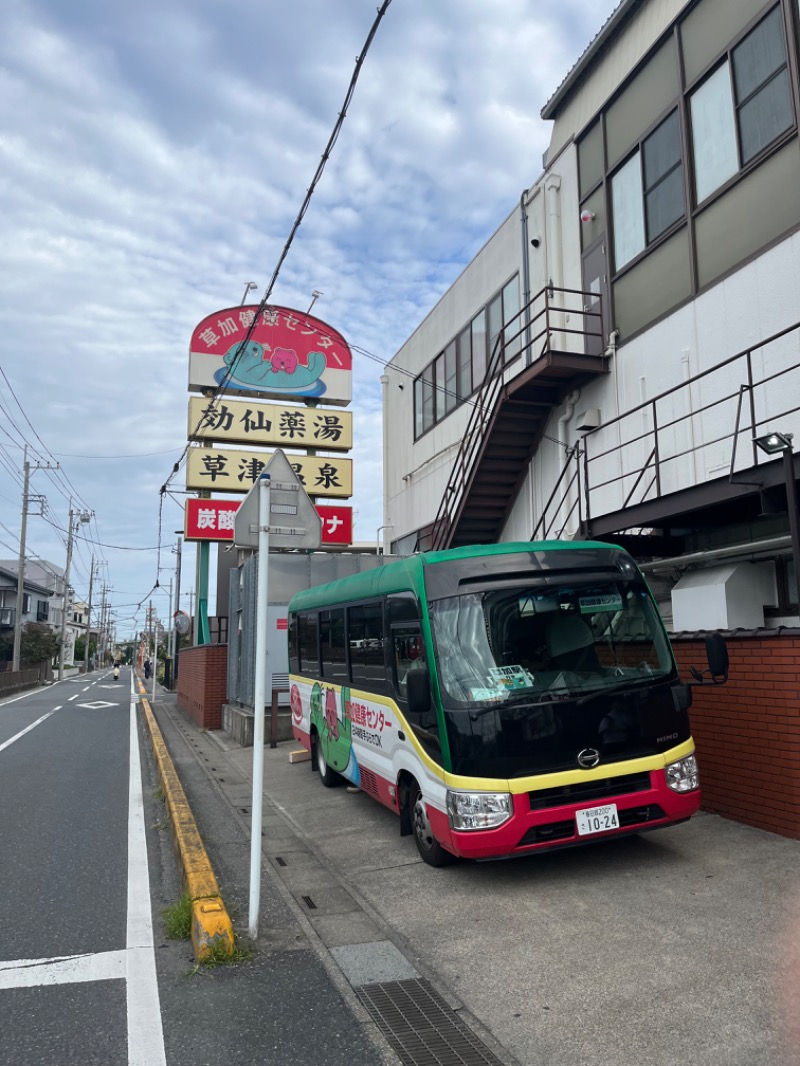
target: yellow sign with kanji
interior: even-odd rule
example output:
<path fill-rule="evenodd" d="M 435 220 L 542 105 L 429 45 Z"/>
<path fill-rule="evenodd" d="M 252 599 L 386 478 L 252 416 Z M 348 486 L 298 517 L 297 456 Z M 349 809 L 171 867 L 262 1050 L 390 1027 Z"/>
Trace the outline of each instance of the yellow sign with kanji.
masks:
<path fill-rule="evenodd" d="M 348 411 L 334 411 L 315 408 L 301 408 L 276 404 L 233 400 L 226 397 L 216 400 L 199 397 L 189 399 L 188 439 L 228 443 L 243 443 L 251 446 L 276 445 L 283 447 L 306 447 L 345 452 L 353 447 L 352 413 Z"/>
<path fill-rule="evenodd" d="M 234 449 L 191 447 L 188 452 L 186 472 L 186 489 L 191 490 L 210 490 L 214 492 L 247 493 L 272 456 L 270 452 Z M 313 497 L 336 498 L 348 498 L 352 496 L 352 460 L 344 457 L 314 456 L 287 454 L 287 458 L 307 493 Z"/>

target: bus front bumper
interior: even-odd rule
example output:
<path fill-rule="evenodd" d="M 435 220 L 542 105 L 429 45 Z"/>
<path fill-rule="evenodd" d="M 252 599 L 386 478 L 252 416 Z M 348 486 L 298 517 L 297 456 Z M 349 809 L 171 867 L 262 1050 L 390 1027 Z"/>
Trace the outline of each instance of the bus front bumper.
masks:
<path fill-rule="evenodd" d="M 684 793 L 677 793 L 667 786 L 664 770 L 657 770 L 650 773 L 650 788 L 622 795 L 612 795 L 590 802 L 580 802 L 548 807 L 542 810 L 533 809 L 530 792 L 513 795 L 513 813 L 507 821 L 497 828 L 474 830 L 453 830 L 445 813 L 428 806 L 428 815 L 434 835 L 447 850 L 460 857 L 476 860 L 519 856 L 536 852 L 586 844 L 639 832 L 675 825 L 690 818 L 700 808 L 701 792 L 700 788 Z M 604 811 L 612 805 L 616 808 L 616 818 L 580 818 L 584 828 L 587 820 L 597 824 L 608 820 L 618 822 L 618 827 L 594 829 L 582 835 L 579 831 L 579 812 Z"/>

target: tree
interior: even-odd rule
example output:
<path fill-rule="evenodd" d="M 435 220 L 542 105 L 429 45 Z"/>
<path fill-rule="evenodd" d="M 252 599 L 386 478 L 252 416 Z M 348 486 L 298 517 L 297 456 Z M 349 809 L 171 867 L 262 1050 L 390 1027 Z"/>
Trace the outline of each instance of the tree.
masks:
<path fill-rule="evenodd" d="M 21 636 L 20 659 L 21 663 L 40 663 L 46 661 L 50 663 L 59 652 L 60 640 L 56 633 L 44 623 L 29 622 L 23 626 Z"/>

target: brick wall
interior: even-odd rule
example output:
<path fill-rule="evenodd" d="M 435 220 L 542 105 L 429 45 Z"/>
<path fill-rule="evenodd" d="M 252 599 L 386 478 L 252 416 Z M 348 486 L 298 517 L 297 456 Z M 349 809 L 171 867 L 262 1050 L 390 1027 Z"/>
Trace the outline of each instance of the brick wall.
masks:
<path fill-rule="evenodd" d="M 199 727 L 207 729 L 220 729 L 222 724 L 222 706 L 227 700 L 227 645 L 203 645 L 181 650 L 179 674 L 177 688 L 177 704 Z"/>
<path fill-rule="evenodd" d="M 763 630 L 755 634 L 726 636 L 730 662 L 729 680 L 725 686 L 694 687 L 694 703 L 690 713 L 700 766 L 703 808 L 750 825 L 800 840 L 800 635 L 797 630 L 768 636 Z M 704 640 L 688 639 L 673 635 L 673 646 L 682 677 L 688 678 L 690 664 L 703 669 L 707 664 Z"/>

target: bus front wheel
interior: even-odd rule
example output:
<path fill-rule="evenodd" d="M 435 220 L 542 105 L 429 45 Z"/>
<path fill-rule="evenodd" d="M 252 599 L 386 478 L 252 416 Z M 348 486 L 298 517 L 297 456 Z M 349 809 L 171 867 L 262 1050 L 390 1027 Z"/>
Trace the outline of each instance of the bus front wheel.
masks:
<path fill-rule="evenodd" d="M 416 846 L 422 859 L 431 866 L 438 867 L 444 866 L 454 861 L 454 856 L 440 845 L 433 835 L 430 825 L 421 789 L 417 783 L 413 782 L 410 790 L 411 808 L 411 822 Z"/>
<path fill-rule="evenodd" d="M 323 752 L 319 734 L 313 733 L 313 743 L 316 766 L 320 779 L 323 785 L 328 788 L 336 786 L 339 776 L 327 763 Z"/>

